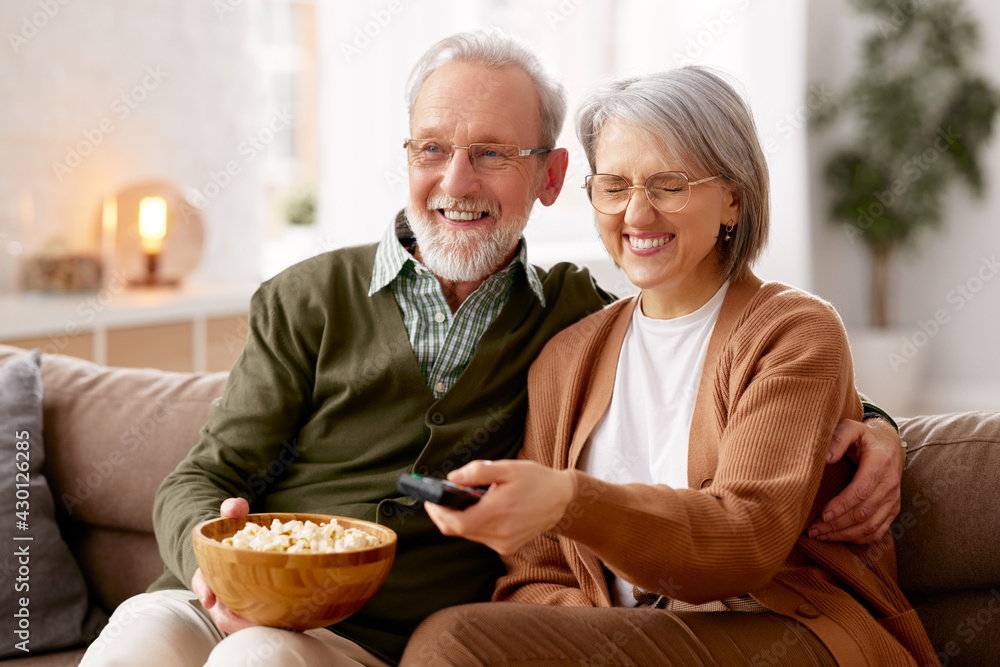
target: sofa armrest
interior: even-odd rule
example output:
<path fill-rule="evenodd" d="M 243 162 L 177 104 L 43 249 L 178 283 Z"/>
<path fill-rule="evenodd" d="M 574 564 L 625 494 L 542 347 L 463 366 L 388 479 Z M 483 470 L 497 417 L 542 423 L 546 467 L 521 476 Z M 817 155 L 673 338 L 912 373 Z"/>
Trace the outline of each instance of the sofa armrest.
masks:
<path fill-rule="evenodd" d="M 1000 587 L 1000 487 L 1000 412 L 969 412 L 900 419 L 900 435 L 908 444 L 905 470 L 902 481 L 902 508 L 892 528 L 896 541 L 899 583 L 905 593 L 928 593 Z"/>

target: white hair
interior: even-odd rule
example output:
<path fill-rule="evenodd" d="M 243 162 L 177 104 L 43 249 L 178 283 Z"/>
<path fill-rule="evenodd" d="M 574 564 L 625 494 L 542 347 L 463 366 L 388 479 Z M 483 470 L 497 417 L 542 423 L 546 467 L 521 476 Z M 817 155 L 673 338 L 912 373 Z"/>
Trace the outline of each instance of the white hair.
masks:
<path fill-rule="evenodd" d="M 439 67 L 449 62 L 456 61 L 496 68 L 514 66 L 525 72 L 535 84 L 539 98 L 539 114 L 542 145 L 537 148 L 554 148 L 565 119 L 567 104 L 567 96 L 565 88 L 555 73 L 534 50 L 523 42 L 499 29 L 492 29 L 458 33 L 442 39 L 432 46 L 414 66 L 407 83 L 407 101 L 411 119 L 417 98 L 426 79 Z"/>

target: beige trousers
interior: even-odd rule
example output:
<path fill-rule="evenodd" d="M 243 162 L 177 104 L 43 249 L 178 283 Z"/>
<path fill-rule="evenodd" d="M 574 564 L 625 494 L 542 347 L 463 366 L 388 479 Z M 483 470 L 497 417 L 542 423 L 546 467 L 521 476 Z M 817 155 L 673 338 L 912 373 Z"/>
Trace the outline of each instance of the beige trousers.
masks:
<path fill-rule="evenodd" d="M 302 633 L 263 627 L 248 628 L 229 635 L 222 633 L 193 593 L 186 590 L 168 590 L 134 596 L 118 607 L 100 636 L 89 648 L 80 667 L 217 667 L 388 667 L 388 664 L 354 643 L 326 629 L 313 630 Z"/>

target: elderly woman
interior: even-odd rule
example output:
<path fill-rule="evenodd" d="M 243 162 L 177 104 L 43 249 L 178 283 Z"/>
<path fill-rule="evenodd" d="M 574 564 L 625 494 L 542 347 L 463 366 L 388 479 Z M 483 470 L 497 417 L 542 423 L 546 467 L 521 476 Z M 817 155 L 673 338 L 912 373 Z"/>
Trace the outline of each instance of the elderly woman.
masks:
<path fill-rule="evenodd" d="M 592 316 L 553 338 L 531 369 L 526 443 L 519 461 L 474 462 L 449 476 L 458 483 L 493 487 L 478 504 L 463 512 L 428 505 L 427 510 L 442 532 L 483 542 L 505 555 L 508 573 L 498 584 L 494 599 L 524 603 L 471 605 L 441 611 L 423 624 L 408 647 L 403 664 L 691 664 L 892 665 L 936 664 L 936 656 L 915 613 L 897 587 L 891 536 L 867 547 L 811 540 L 803 530 L 850 478 L 849 463 L 825 466 L 826 445 L 840 419 L 861 417 L 848 344 L 839 316 L 827 302 L 783 284 L 763 282 L 748 269 L 765 245 L 769 224 L 769 176 L 750 110 L 729 84 L 708 69 L 689 67 L 605 85 L 583 104 L 577 127 L 592 171 L 585 184 L 606 249 L 641 292 Z"/>

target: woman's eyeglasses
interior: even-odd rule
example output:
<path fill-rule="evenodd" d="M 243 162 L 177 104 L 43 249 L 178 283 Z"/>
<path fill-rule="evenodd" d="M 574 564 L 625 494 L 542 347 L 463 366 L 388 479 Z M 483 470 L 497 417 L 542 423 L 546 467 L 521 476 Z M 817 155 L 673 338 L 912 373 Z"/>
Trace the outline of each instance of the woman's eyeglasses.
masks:
<path fill-rule="evenodd" d="M 631 186 L 624 177 L 612 174 L 594 174 L 587 176 L 583 186 L 587 191 L 591 203 L 596 210 L 602 213 L 611 215 L 619 213 L 626 209 L 635 189 L 643 189 L 652 207 L 666 213 L 681 211 L 690 199 L 691 187 L 720 177 L 716 175 L 692 182 L 684 171 L 666 171 L 653 174 L 647 178 L 643 186 Z"/>

